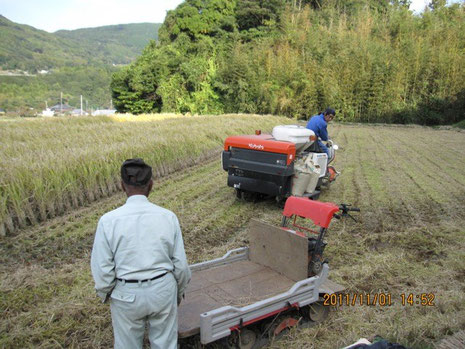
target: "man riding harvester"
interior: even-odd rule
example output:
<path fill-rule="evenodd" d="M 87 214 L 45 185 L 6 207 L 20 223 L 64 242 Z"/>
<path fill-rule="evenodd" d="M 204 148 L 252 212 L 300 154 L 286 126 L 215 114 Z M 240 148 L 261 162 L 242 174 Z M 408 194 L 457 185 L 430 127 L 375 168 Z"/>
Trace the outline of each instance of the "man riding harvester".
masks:
<path fill-rule="evenodd" d="M 290 195 L 315 199 L 319 197 L 321 185 L 328 185 L 335 180 L 339 173 L 331 166 L 327 165 L 334 160 L 337 147 L 330 139 L 323 150 L 319 144 L 319 139 L 315 132 L 302 126 L 294 125 L 281 125 L 273 128 L 272 134 L 266 134 L 257 129 L 254 135 L 233 136 L 226 138 L 222 155 L 222 168 L 228 172 L 228 186 L 235 188 L 237 197 L 247 200 L 268 196 L 275 197 L 278 202 L 284 201 Z"/>

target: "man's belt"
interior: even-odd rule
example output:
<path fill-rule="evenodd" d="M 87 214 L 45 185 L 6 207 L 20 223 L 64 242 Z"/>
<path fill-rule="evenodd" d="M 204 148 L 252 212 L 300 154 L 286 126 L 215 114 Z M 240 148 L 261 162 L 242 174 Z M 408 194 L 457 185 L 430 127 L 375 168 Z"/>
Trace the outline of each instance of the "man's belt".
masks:
<path fill-rule="evenodd" d="M 158 279 L 166 275 L 168 273 L 166 272 L 162 274 L 161 274 L 150 279 L 140 280 L 126 280 L 117 278 L 117 280 L 128 283 L 135 283 L 151 281 L 157 279 Z"/>

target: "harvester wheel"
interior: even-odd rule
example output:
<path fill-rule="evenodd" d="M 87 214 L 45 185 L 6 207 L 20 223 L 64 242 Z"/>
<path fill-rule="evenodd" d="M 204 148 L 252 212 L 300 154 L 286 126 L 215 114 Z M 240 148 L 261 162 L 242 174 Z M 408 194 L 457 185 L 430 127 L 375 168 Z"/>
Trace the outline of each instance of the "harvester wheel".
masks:
<path fill-rule="evenodd" d="M 336 180 L 336 178 L 339 174 L 333 166 L 328 166 L 329 180 L 329 182 L 332 182 Z"/>

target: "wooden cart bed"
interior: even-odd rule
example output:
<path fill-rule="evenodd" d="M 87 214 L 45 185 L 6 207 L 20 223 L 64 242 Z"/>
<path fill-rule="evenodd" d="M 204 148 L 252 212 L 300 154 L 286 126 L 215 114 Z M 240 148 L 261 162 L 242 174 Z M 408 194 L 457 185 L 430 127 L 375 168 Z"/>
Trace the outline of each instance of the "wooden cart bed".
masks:
<path fill-rule="evenodd" d="M 192 271 L 192 278 L 178 312 L 178 323 L 179 337 L 183 338 L 197 334 L 200 330 L 200 314 L 224 306 L 228 305 L 240 307 L 253 303 L 289 290 L 295 282 L 268 267 L 253 262 L 249 260 L 243 260 L 232 263 L 199 271 Z"/>

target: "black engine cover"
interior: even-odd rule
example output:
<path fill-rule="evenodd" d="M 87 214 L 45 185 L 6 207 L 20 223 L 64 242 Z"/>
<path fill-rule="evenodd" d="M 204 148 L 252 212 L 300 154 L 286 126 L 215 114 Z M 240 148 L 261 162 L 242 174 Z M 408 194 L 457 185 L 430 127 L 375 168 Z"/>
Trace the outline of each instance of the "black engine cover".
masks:
<path fill-rule="evenodd" d="M 222 157 L 223 169 L 228 171 L 228 186 L 233 187 L 237 189 L 265 194 L 273 196 L 286 195 L 290 192 L 291 178 L 294 173 L 294 168 L 293 163 L 286 165 L 287 155 L 239 148 L 231 148 L 230 151 L 223 151 Z"/>

